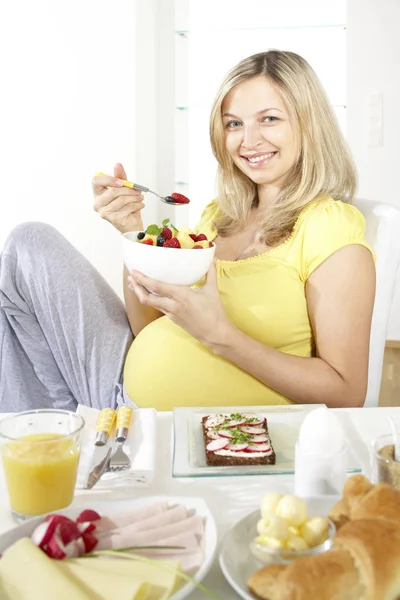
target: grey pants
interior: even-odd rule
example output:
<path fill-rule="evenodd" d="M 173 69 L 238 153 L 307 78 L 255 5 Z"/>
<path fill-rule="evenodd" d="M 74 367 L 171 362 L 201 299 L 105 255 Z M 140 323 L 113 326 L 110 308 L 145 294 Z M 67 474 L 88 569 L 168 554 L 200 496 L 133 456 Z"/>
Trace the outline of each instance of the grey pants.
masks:
<path fill-rule="evenodd" d="M 11 232 L 0 255 L 0 412 L 19 411 L 35 408 L 57 408 L 75 410 L 78 403 L 97 408 L 114 407 L 129 400 L 123 397 L 122 373 L 125 356 L 132 341 L 132 335 L 123 303 L 95 269 L 59 232 L 49 225 L 34 222 L 20 225 Z"/>

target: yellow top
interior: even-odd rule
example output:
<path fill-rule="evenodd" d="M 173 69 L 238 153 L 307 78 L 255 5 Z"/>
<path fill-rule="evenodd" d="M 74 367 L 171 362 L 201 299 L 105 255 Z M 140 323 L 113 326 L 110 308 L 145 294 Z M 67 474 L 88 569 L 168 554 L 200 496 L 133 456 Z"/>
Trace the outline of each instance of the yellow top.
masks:
<path fill-rule="evenodd" d="M 228 317 L 245 334 L 277 350 L 302 357 L 311 357 L 314 352 L 314 341 L 307 311 L 305 284 L 311 273 L 334 252 L 347 245 L 358 244 L 368 247 L 364 238 L 365 224 L 363 216 L 354 206 L 325 197 L 307 205 L 300 214 L 289 238 L 279 245 L 259 255 L 242 260 L 233 261 L 217 260 L 218 289 Z M 134 341 L 127 356 L 124 372 L 125 387 L 130 398 L 141 407 L 154 407 L 159 410 L 169 410 L 178 406 L 267 405 L 286 404 L 290 401 L 225 359 L 217 356 L 178 326 L 163 316 L 145 327 Z M 206 207 L 196 231 L 204 232 L 211 241 L 217 235 L 213 223 L 219 206 L 213 202 Z"/>

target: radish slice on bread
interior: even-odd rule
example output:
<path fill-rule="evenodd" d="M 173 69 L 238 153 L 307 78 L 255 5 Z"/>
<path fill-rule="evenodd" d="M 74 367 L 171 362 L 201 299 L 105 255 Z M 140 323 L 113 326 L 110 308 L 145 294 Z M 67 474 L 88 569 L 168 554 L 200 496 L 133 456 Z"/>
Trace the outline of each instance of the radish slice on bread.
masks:
<path fill-rule="evenodd" d="M 252 443 L 247 445 L 246 452 L 266 452 L 270 449 L 270 445 L 266 443 L 256 444 Z"/>
<path fill-rule="evenodd" d="M 241 429 L 244 433 L 248 433 L 252 435 L 265 434 L 265 429 L 261 427 L 251 426 L 245 426 L 241 427 Z"/>
<path fill-rule="evenodd" d="M 241 443 L 233 444 L 229 443 L 229 445 L 225 448 L 228 450 L 236 452 L 243 451 L 248 447 L 248 444 L 246 443 Z"/>
<path fill-rule="evenodd" d="M 219 439 L 215 439 L 208 443 L 206 447 L 207 451 L 213 451 L 220 450 L 227 447 L 230 444 L 229 439 L 225 438 L 226 439 L 220 438 Z"/>
<path fill-rule="evenodd" d="M 261 434 L 253 436 L 250 438 L 250 442 L 256 444 L 260 444 L 269 441 L 269 439 L 267 435 L 265 434 Z"/>
<path fill-rule="evenodd" d="M 265 418 L 255 413 L 243 413 L 243 416 L 246 420 L 246 425 L 251 426 L 258 426 L 264 424 L 265 420 Z M 253 422 L 248 422 L 250 420 Z"/>
<path fill-rule="evenodd" d="M 209 428 L 213 428 L 217 426 L 222 425 L 225 421 L 225 417 L 221 415 L 218 415 L 214 417 L 209 417 L 205 422 L 204 426 L 208 429 Z"/>

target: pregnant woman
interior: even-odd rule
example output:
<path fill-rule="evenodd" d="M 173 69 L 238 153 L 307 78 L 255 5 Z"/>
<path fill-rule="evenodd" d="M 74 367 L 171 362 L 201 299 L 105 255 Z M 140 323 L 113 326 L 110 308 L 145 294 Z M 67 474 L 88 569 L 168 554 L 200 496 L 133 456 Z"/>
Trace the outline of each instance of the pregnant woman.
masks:
<path fill-rule="evenodd" d="M 54 228 L 37 222 L 20 225 L 10 234 L 0 258 L 0 410 L 8 411 L 50 406 L 72 409 L 79 403 L 101 408 L 127 402 L 169 411 L 174 406 L 259 405 L 297 403 L 324 403 L 332 407 L 363 406 L 367 387 L 370 330 L 375 290 L 374 258 L 364 239 L 365 220 L 352 203 L 357 179 L 350 154 L 316 75 L 303 58 L 291 52 L 271 51 L 248 57 L 229 72 L 216 95 L 210 118 L 211 147 L 218 162 L 218 197 L 205 208 L 198 229 L 216 244 L 216 263 L 209 272 L 205 284 L 197 289 L 162 284 L 137 273 L 124 272 L 125 307 L 96 271 Z M 118 163 L 113 177 L 100 176 L 93 178 L 94 209 L 120 232 L 142 229 L 143 197 L 136 191 L 121 186 L 126 174 Z"/>

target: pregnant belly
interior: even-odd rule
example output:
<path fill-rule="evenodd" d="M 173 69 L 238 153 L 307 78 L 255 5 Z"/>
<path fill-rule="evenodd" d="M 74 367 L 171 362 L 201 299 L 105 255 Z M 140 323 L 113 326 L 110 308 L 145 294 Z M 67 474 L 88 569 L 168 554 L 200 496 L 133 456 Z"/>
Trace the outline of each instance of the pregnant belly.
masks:
<path fill-rule="evenodd" d="M 217 356 L 172 322 L 166 317 L 161 317 L 146 327 L 133 342 L 126 359 L 124 373 L 124 382 L 127 393 L 134 403 L 141 407 L 153 407 L 161 411 L 168 411 L 180 406 L 243 406 L 275 404 L 287 404 L 289 401 L 231 363 Z"/>

